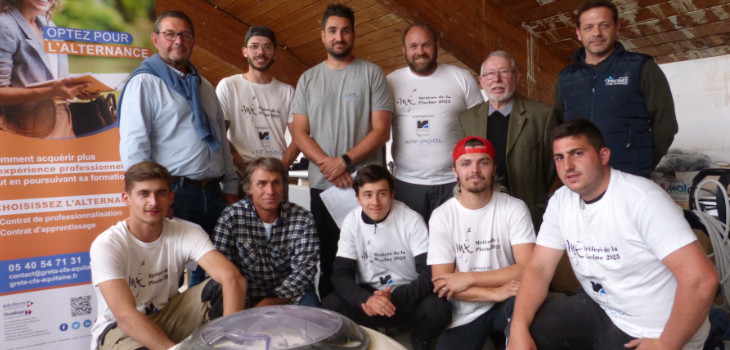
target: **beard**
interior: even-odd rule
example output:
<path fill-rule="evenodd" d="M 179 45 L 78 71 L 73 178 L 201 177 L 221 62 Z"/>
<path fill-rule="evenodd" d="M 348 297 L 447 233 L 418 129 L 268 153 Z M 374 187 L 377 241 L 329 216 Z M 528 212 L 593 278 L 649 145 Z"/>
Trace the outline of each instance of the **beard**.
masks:
<path fill-rule="evenodd" d="M 273 65 L 274 61 L 273 57 L 262 67 L 256 66 L 254 60 L 250 57 L 248 57 L 248 63 L 250 68 L 259 71 L 266 71 Z"/>
<path fill-rule="evenodd" d="M 485 91 L 488 99 L 489 101 L 498 102 L 503 102 L 508 101 L 514 96 L 514 92 L 515 92 L 514 88 L 510 90 L 506 90 L 506 88 L 507 87 L 503 85 L 501 86 L 505 88 L 505 93 L 501 95 L 494 95 L 490 92 L 491 88 L 490 86 L 490 90 Z"/>
<path fill-rule="evenodd" d="M 479 174 L 479 178 L 488 181 L 482 181 L 477 183 L 473 183 L 469 181 L 462 182 L 458 180 L 459 185 L 462 190 L 465 190 L 471 193 L 478 194 L 484 192 L 492 186 L 492 181 L 487 180 L 487 178 Z"/>
<path fill-rule="evenodd" d="M 345 49 L 340 52 L 335 51 L 334 47 L 332 46 L 326 46 L 326 50 L 328 54 L 337 59 L 343 59 L 348 58 L 351 54 L 353 49 L 353 45 L 347 45 Z"/>
<path fill-rule="evenodd" d="M 435 52 L 433 57 L 431 57 L 427 54 L 422 54 L 424 55 L 417 56 L 410 58 L 406 57 L 406 61 L 411 71 L 412 71 L 418 74 L 425 74 L 430 72 L 434 70 L 437 64 L 437 53 Z M 415 61 L 421 57 L 430 58 L 427 62 L 419 64 Z"/>

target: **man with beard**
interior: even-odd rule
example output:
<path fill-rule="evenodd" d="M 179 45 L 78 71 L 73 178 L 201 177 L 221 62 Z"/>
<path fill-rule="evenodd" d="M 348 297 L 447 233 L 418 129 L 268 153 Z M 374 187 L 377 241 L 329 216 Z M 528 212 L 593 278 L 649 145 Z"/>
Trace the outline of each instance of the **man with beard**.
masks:
<path fill-rule="evenodd" d="M 440 336 L 436 346 L 437 350 L 457 349 L 481 350 L 490 333 L 503 333 L 507 327 L 524 267 L 529 259 L 534 248 L 535 236 L 528 209 L 522 201 L 494 189 L 497 185 L 495 178 L 495 151 L 488 140 L 475 136 L 470 136 L 459 141 L 453 151 L 453 172 L 456 177 L 459 188 L 458 194 L 435 210 L 429 223 L 430 235 L 427 261 L 432 269 L 434 292 L 452 301 L 452 323 Z"/>
<path fill-rule="evenodd" d="M 552 160 L 550 133 L 558 122 L 550 107 L 543 103 L 514 95 L 520 76 L 515 60 L 505 51 L 494 51 L 488 55 L 481 67 L 480 84 L 488 97 L 488 101 L 472 108 L 461 114 L 458 127 L 459 136 L 474 135 L 488 138 L 494 146 L 497 157 L 497 177 L 501 185 L 501 190 L 521 199 L 529 208 L 534 226 L 539 228 L 548 198 L 548 191 L 555 178 L 554 164 Z"/>
<path fill-rule="evenodd" d="M 590 0 L 578 10 L 576 21 L 576 35 L 583 46 L 571 57 L 575 63 L 562 70 L 556 83 L 554 103 L 559 118 L 566 121 L 577 118 L 587 119 L 596 124 L 601 131 L 612 154 L 611 166 L 616 169 L 647 178 L 669 148 L 678 129 L 671 91 L 666 77 L 653 59 L 647 55 L 626 51 L 617 38 L 620 27 L 617 8 L 612 2 L 605 0 Z"/>
<path fill-rule="evenodd" d="M 292 135 L 297 147 L 310 159 L 309 174 L 311 209 L 320 238 L 322 274 L 319 287 L 320 297 L 324 298 L 332 289 L 330 277 L 339 237 L 339 229 L 321 200 L 320 193 L 334 185 L 341 188 L 351 187 L 353 179 L 350 173 L 368 164 L 384 164 L 382 148 L 389 137 L 393 106 L 393 100 L 381 68 L 367 61 L 355 58 L 352 54 L 355 31 L 353 10 L 341 4 L 329 4 L 322 19 L 321 38 L 327 52 L 326 60 L 303 73 L 298 83 L 295 95 Z"/>
<path fill-rule="evenodd" d="M 248 60 L 249 70 L 243 74 L 238 74 L 222 79 L 216 88 L 228 129 L 228 138 L 232 146 L 233 161 L 241 173 L 245 172 L 246 163 L 258 157 L 272 157 L 280 159 L 288 169 L 298 154 L 298 150 L 293 142 L 287 148 L 285 136 L 287 126 L 290 122 L 290 112 L 295 90 L 291 85 L 280 82 L 272 76 L 270 69 L 276 59 L 276 36 L 272 30 L 263 26 L 256 26 L 249 29 L 246 34 L 242 54 Z"/>
<path fill-rule="evenodd" d="M 151 39 L 157 50 L 156 54 L 144 60 L 141 66 L 132 73 L 120 96 L 119 107 L 120 157 L 125 169 L 140 162 L 151 160 L 161 164 L 173 174 L 172 186 L 176 199 L 172 206 L 174 216 L 200 225 L 209 235 L 213 234 L 216 221 L 227 204 L 238 201 L 238 181 L 225 133 L 223 114 L 213 86 L 201 76 L 190 60 L 195 41 L 193 25 L 188 16 L 180 11 L 164 11 L 156 21 Z M 191 274 L 190 286 L 202 282 L 206 272 L 198 268 Z"/>
<path fill-rule="evenodd" d="M 455 183 L 450 169 L 449 156 L 458 139 L 456 125 L 458 115 L 467 109 L 484 101 L 475 80 L 468 71 L 448 64 L 437 64 L 438 48 L 438 34 L 430 25 L 420 23 L 412 25 L 404 31 L 402 39 L 402 49 L 408 66 L 397 70 L 388 75 L 387 79 L 396 102 L 393 120 L 393 135 L 392 152 L 395 165 L 395 198 L 416 211 L 428 222 L 432 211 L 452 196 L 452 192 Z M 426 153 L 430 157 L 422 157 Z"/>

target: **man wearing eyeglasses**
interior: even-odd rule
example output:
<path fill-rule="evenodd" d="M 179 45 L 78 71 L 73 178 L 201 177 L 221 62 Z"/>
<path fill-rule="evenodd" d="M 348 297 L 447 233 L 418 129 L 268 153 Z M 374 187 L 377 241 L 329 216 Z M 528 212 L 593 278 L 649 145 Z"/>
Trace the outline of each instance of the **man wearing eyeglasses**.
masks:
<path fill-rule="evenodd" d="M 535 229 L 539 228 L 548 198 L 548 192 L 555 178 L 555 173 L 550 140 L 550 132 L 558 123 L 549 105 L 515 95 L 515 90 L 520 77 L 515 60 L 505 51 L 494 51 L 488 55 L 481 67 L 479 82 L 489 101 L 469 109 L 460 116 L 458 125 L 459 137 L 472 136 L 486 137 L 494 146 L 497 157 L 497 177 L 502 190 L 524 201 L 529 208 Z"/>
<path fill-rule="evenodd" d="M 172 189 L 176 195 L 172 206 L 173 216 L 199 224 L 209 235 L 213 234 L 216 222 L 226 204 L 237 201 L 238 178 L 235 172 L 228 143 L 225 136 L 225 126 L 222 111 L 212 85 L 202 77 L 189 59 L 195 43 L 193 24 L 182 11 L 164 11 L 156 21 L 151 39 L 158 53 L 143 61 L 140 67 L 135 70 L 122 91 L 119 102 L 120 154 L 125 169 L 136 163 L 152 160 L 166 167 L 173 174 Z M 203 281 L 205 273 L 201 268 L 192 273 L 190 282 L 191 286 Z"/>
<path fill-rule="evenodd" d="M 246 34 L 242 54 L 248 61 L 249 69 L 246 73 L 234 75 L 221 80 L 216 89 L 228 129 L 228 138 L 232 146 L 233 160 L 241 174 L 245 173 L 245 166 L 249 161 L 261 157 L 272 157 L 281 159 L 287 169 L 292 164 L 299 152 L 293 141 L 287 148 L 287 142 L 285 137 L 287 126 L 291 121 L 290 111 L 294 96 L 294 88 L 290 85 L 279 81 L 273 77 L 270 70 L 276 59 L 276 35 L 270 28 L 263 26 L 250 27 Z"/>
<path fill-rule="evenodd" d="M 427 223 L 432 211 L 451 197 L 455 182 L 449 160 L 451 152 L 458 141 L 457 131 L 455 126 L 459 115 L 467 109 L 484 101 L 475 80 L 469 72 L 455 66 L 437 62 L 439 41 L 437 32 L 430 25 L 419 23 L 410 26 L 404 31 L 402 39 L 402 49 L 408 66 L 392 72 L 387 78 L 396 102 L 393 120 L 393 134 L 392 153 L 395 166 L 395 198 L 420 214 Z"/>

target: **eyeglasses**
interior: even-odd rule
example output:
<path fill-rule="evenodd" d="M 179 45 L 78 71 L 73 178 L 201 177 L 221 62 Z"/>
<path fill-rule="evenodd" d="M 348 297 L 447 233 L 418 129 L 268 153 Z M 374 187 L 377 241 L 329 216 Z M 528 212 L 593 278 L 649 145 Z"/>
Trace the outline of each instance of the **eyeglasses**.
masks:
<path fill-rule="evenodd" d="M 495 79 L 497 75 L 498 74 L 500 78 L 508 78 L 514 73 L 510 70 L 508 70 L 504 69 L 506 70 L 492 71 L 488 71 L 481 75 L 482 77 L 486 79 L 491 80 Z"/>
<path fill-rule="evenodd" d="M 247 47 L 249 51 L 259 52 L 257 51 L 262 50 L 266 52 L 271 52 L 274 50 L 274 46 L 270 44 L 262 44 L 264 45 L 256 44 L 252 44 Z"/>
<path fill-rule="evenodd" d="M 175 41 L 178 36 L 180 37 L 182 41 L 187 42 L 191 41 L 193 38 L 193 34 L 189 32 L 181 32 L 177 33 L 172 31 L 167 31 L 163 32 L 158 32 L 155 34 L 162 34 L 165 39 L 171 42 Z"/>

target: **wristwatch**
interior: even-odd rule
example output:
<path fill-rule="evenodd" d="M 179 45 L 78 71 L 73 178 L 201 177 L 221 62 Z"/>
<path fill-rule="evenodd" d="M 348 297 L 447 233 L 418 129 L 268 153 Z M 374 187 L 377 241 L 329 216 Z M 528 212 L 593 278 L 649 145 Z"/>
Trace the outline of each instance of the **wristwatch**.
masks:
<path fill-rule="evenodd" d="M 343 162 L 346 166 L 348 168 L 352 165 L 352 161 L 350 157 L 346 154 L 344 154 L 340 156 L 342 157 Z"/>

